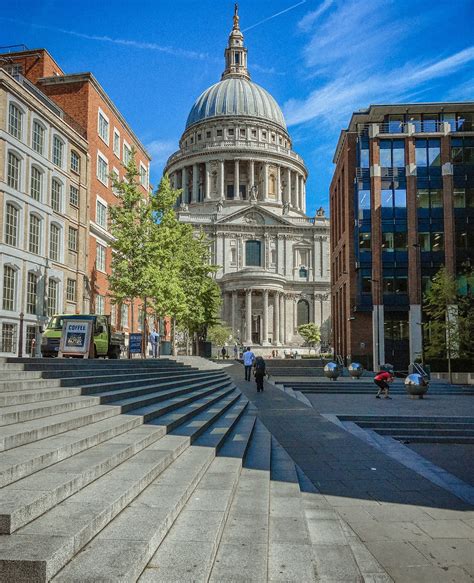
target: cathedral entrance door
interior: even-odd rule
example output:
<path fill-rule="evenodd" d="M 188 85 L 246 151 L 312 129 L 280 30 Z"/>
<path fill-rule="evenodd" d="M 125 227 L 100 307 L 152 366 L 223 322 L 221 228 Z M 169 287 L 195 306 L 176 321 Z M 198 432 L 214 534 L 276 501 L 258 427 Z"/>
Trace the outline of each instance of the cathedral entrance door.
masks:
<path fill-rule="evenodd" d="M 261 315 L 257 315 L 252 317 L 252 343 L 255 344 L 260 344 L 261 342 L 261 332 L 260 334 L 261 326 Z"/>

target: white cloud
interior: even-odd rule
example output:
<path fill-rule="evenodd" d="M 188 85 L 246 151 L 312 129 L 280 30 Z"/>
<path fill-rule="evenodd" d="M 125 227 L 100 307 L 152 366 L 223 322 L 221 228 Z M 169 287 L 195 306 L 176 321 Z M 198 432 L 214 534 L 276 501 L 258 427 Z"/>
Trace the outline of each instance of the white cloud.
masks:
<path fill-rule="evenodd" d="M 420 98 L 435 82 L 463 72 L 474 60 L 474 45 L 448 55 L 444 53 L 430 59 L 407 60 L 406 53 L 413 36 L 422 34 L 425 28 L 430 26 L 435 15 L 414 14 L 409 20 L 398 8 L 398 3 L 390 0 L 375 0 L 363 3 L 358 0 L 324 0 L 317 9 L 305 15 L 299 22 L 299 29 L 309 36 L 303 51 L 304 63 L 304 77 L 313 88 L 304 99 L 289 99 L 284 105 L 285 116 L 290 126 L 324 118 L 326 131 L 334 131 L 347 123 L 352 112 L 374 103 L 390 103 Z M 459 86 L 462 76 L 451 80 Z"/>
<path fill-rule="evenodd" d="M 306 14 L 298 23 L 298 27 L 305 32 L 309 31 L 316 21 L 334 4 L 334 0 L 324 0 L 319 7 L 315 10 Z"/>
<path fill-rule="evenodd" d="M 422 90 L 424 84 L 453 74 L 461 69 L 466 65 L 474 61 L 474 47 L 470 47 L 448 57 L 432 62 L 421 62 L 415 65 L 410 63 L 384 74 L 373 74 L 367 77 L 359 75 L 358 71 L 335 79 L 310 93 L 306 99 L 300 100 L 293 99 L 286 102 L 284 106 L 286 121 L 291 125 L 308 122 L 317 118 L 325 118 L 335 125 L 346 124 L 351 113 L 361 107 L 365 107 L 372 103 L 391 102 L 403 100 L 417 92 Z"/>
<path fill-rule="evenodd" d="M 146 149 L 152 158 L 151 165 L 155 167 L 158 166 L 163 166 L 166 162 L 170 155 L 178 149 L 178 140 L 154 140 L 146 145 Z"/>

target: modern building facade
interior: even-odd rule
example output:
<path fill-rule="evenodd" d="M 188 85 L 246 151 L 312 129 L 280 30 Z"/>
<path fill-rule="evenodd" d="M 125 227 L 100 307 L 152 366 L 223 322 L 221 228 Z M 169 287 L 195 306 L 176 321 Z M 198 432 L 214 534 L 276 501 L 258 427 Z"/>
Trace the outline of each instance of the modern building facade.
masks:
<path fill-rule="evenodd" d="M 336 166 L 330 189 L 331 221 L 331 284 L 334 348 L 336 353 L 349 360 L 357 360 L 377 370 L 381 364 L 388 362 L 401 369 L 423 356 L 423 336 L 430 331 L 423 318 L 422 299 L 432 277 L 443 264 L 458 279 L 460 292 L 467 292 L 469 285 L 465 274 L 471 269 L 474 259 L 474 103 L 453 103 L 374 105 L 353 114 L 348 129 L 341 132 L 334 158 Z"/>
<path fill-rule="evenodd" d="M 31 354 L 33 340 L 38 340 L 40 330 L 49 316 L 58 312 L 89 312 L 89 295 L 87 287 L 87 253 L 89 241 L 88 208 L 88 188 L 89 176 L 88 145 L 83 134 L 70 126 L 63 111 L 17 71 L 11 71 L 12 75 L 0 68 L 0 264 L 1 282 L 0 295 L 0 355 L 16 353 L 20 350 L 25 354 Z"/>
<path fill-rule="evenodd" d="M 108 293 L 108 276 L 111 270 L 111 235 L 109 231 L 108 208 L 117 203 L 110 175 L 123 179 L 124 169 L 134 150 L 136 163 L 140 173 L 140 182 L 144 197 L 149 196 L 149 170 L 150 158 L 144 147 L 105 91 L 91 73 L 65 74 L 52 57 L 45 49 L 8 53 L 0 56 L 0 66 L 13 73 L 22 75 L 40 92 L 63 111 L 63 118 L 86 137 L 88 145 L 88 155 L 90 166 L 87 207 L 89 233 L 87 255 L 87 292 L 89 296 L 91 313 L 111 314 L 112 323 L 128 332 L 131 324 L 130 305 L 124 304 L 117 309 L 112 303 Z"/>
<path fill-rule="evenodd" d="M 313 219 L 305 215 L 307 170 L 301 157 L 292 150 L 292 143 L 281 109 L 270 94 L 251 80 L 247 65 L 247 52 L 239 26 L 239 16 L 234 14 L 234 23 L 225 52 L 225 69 L 220 81 L 203 92 L 192 107 L 180 143 L 180 149 L 169 158 L 166 168 L 173 186 L 183 190 L 179 206 L 179 218 L 204 231 L 211 241 L 214 263 L 220 266 L 216 277 L 223 294 L 222 318 L 232 328 L 235 338 L 246 344 L 265 346 L 301 346 L 302 340 L 297 331 L 297 325 L 311 321 L 321 325 L 323 345 L 329 342 L 330 309 L 329 286 L 329 222 L 321 209 Z"/>

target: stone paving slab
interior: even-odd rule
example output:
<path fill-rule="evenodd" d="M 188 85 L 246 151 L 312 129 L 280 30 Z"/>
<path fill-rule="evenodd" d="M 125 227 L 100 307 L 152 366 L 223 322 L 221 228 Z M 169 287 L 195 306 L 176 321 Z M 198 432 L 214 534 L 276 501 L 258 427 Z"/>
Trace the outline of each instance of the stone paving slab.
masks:
<path fill-rule="evenodd" d="M 341 532 L 334 533 L 333 545 L 344 534 L 351 543 L 353 556 L 359 556 L 369 570 L 364 573 L 364 581 L 388 581 L 418 583 L 425 581 L 461 582 L 472 581 L 472 570 L 465 554 L 474 538 L 474 527 L 470 522 L 474 507 L 388 456 L 383 452 L 325 419 L 317 408 L 310 408 L 266 382 L 264 393 L 256 393 L 255 383 L 245 381 L 243 367 L 237 365 L 226 369 L 237 385 L 257 409 L 257 415 L 316 487 L 327 506 L 314 502 L 314 534 L 317 538 L 318 528 L 331 521 L 331 510 L 341 518 Z M 309 395 L 312 404 L 324 402 L 323 412 L 334 413 L 334 402 L 345 400 L 347 414 L 373 413 L 367 410 L 368 402 L 386 413 L 390 406 L 397 412 L 395 399 L 405 400 L 401 406 L 408 414 L 420 414 L 422 402 L 408 400 L 405 396 L 396 396 L 392 402 L 380 402 L 372 397 L 362 395 L 352 396 Z M 449 413 L 467 415 L 466 403 L 455 404 L 457 400 L 465 397 L 449 397 L 456 411 Z M 442 397 L 438 396 L 427 404 L 431 414 L 436 414 L 443 405 Z M 456 553 L 450 541 L 463 540 L 462 551 Z M 432 544 L 440 561 L 435 564 L 428 550 Z M 347 573 L 341 573 L 340 581 L 356 581 Z M 338 576 L 335 570 L 330 578 L 324 577 L 320 580 L 335 581 Z M 408 565 L 403 556 L 413 557 L 414 565 Z M 391 559 L 387 561 L 383 551 L 388 552 L 392 546 Z M 356 400 L 359 410 L 355 411 L 349 408 Z M 319 564 L 320 573 L 324 572 L 325 564 Z M 380 563 L 386 569 L 381 572 Z M 451 559 L 446 565 L 446 557 Z"/>

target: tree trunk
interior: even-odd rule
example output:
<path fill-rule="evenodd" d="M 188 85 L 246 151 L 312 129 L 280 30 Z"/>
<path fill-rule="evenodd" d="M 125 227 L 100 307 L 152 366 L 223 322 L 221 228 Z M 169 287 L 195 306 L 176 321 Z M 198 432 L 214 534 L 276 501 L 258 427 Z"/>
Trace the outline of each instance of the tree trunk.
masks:
<path fill-rule="evenodd" d="M 174 317 L 172 320 L 171 328 L 171 332 L 172 352 L 173 356 L 177 356 L 176 335 L 176 321 Z"/>
<path fill-rule="evenodd" d="M 142 349 L 142 358 L 145 359 L 147 358 L 147 351 L 148 339 L 149 335 L 148 333 L 147 310 L 147 300 L 146 296 L 143 300 L 143 314 L 144 312 L 143 321 L 143 326 Z"/>
<path fill-rule="evenodd" d="M 132 299 L 131 306 L 131 324 L 129 336 L 129 343 L 128 358 L 131 359 L 132 357 L 130 350 L 130 334 L 133 334 L 134 330 L 134 306 L 133 301 Z"/>

